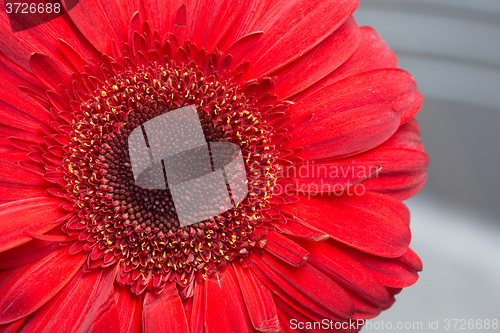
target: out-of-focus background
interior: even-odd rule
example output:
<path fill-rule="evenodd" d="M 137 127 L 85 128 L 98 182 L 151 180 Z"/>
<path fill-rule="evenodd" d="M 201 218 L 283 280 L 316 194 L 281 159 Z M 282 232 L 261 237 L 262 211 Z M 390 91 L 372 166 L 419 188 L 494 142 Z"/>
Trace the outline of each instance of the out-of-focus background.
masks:
<path fill-rule="evenodd" d="M 369 25 L 375 28 L 398 55 L 399 67 L 408 70 L 415 78 L 424 97 L 424 104 L 417 118 L 421 126 L 421 135 L 431 160 L 428 182 L 420 194 L 406 202 L 412 212 L 413 248 L 422 258 L 424 269 L 418 282 L 398 295 L 395 306 L 372 321 L 374 325 L 363 331 L 390 331 L 389 327 L 382 325 L 382 321 L 393 324 L 392 331 L 437 332 L 496 332 L 500 329 L 485 328 L 485 320 L 500 319 L 500 217 L 500 101 L 500 0 L 361 0 L 355 16 L 359 25 Z M 397 322 L 405 324 L 406 328 L 396 329 Z M 465 319 L 467 323 L 464 330 L 459 328 Z M 447 329 L 447 319 L 451 321 L 451 327 Z M 455 328 L 453 319 L 460 320 Z M 469 326 L 471 318 L 475 324 Z"/>

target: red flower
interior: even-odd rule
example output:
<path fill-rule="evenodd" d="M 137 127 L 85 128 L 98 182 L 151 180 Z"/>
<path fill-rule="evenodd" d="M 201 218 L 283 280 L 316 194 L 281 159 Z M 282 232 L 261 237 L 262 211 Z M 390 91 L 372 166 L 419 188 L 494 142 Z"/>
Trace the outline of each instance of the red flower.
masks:
<path fill-rule="evenodd" d="M 374 317 L 393 304 L 395 294 L 417 280 L 421 262 L 410 248 L 409 212 L 401 201 L 417 193 L 425 181 L 428 158 L 420 141 L 418 126 L 413 118 L 422 103 L 412 76 L 396 67 L 396 57 L 371 27 L 359 27 L 351 16 L 357 5 L 357 0 L 300 1 L 127 1 L 105 2 L 82 0 L 64 16 L 27 30 L 11 33 L 8 18 L 2 13 L 0 49 L 1 94 L 0 116 L 0 325 L 4 331 L 100 331 L 209 332 L 290 331 L 290 323 L 329 320 L 338 323 Z M 157 116 L 186 105 L 196 105 L 207 141 L 227 141 L 241 146 L 247 172 L 249 196 L 240 204 L 222 215 L 181 228 L 168 190 L 145 190 L 134 183 L 126 141 L 132 129 Z"/>

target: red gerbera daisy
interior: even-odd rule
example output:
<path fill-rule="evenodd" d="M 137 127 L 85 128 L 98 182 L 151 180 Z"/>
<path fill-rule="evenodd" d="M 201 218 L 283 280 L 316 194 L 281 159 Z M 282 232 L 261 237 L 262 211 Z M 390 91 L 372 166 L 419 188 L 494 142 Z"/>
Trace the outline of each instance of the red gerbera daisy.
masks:
<path fill-rule="evenodd" d="M 1 93 L 0 110 L 0 328 L 6 331 L 94 331 L 213 332 L 290 331 L 292 322 L 312 322 L 327 319 L 340 324 L 373 317 L 392 305 L 396 293 L 415 282 L 422 263 L 410 248 L 409 212 L 401 201 L 415 194 L 425 183 L 428 158 L 420 141 L 418 126 L 413 118 L 422 103 L 412 76 L 396 67 L 396 57 L 371 27 L 359 27 L 351 16 L 357 5 L 356 0 L 298 1 L 292 0 L 170 1 L 134 0 L 106 2 L 83 0 L 61 17 L 30 29 L 12 33 L 2 4 L 0 52 Z M 207 141 L 230 142 L 240 146 L 247 176 L 248 197 L 229 211 L 189 226 L 181 226 L 169 190 L 144 189 L 135 183 L 126 140 L 133 130 L 151 119 L 188 105 L 195 106 Z M 351 327 L 336 325 L 345 331 L 357 331 Z"/>

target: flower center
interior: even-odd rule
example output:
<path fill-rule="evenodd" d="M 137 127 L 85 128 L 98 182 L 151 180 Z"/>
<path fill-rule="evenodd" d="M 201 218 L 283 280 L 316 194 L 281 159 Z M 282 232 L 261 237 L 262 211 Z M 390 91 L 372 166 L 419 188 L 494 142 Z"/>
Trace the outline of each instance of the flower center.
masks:
<path fill-rule="evenodd" d="M 73 246 L 74 251 L 82 249 L 90 252 L 85 269 L 90 270 L 111 265 L 121 261 L 117 281 L 132 286 L 132 291 L 139 294 L 148 288 L 159 294 L 167 281 L 176 280 L 184 297 L 190 296 L 192 283 L 197 275 L 214 274 L 217 269 L 236 259 L 242 260 L 256 245 L 265 246 L 259 240 L 264 233 L 265 211 L 269 208 L 279 168 L 275 147 L 271 140 L 275 131 L 263 117 L 264 111 L 257 98 L 248 93 L 253 87 L 242 87 L 231 79 L 221 77 L 217 71 L 203 70 L 193 62 L 179 65 L 172 61 L 164 64 L 150 63 L 104 76 L 91 98 L 82 103 L 71 124 L 71 139 L 63 165 L 70 200 L 79 213 L 66 224 L 68 234 L 79 234 L 78 240 Z M 247 173 L 249 195 L 237 206 L 220 215 L 186 227 L 180 225 L 169 189 L 153 190 L 142 188 L 135 183 L 128 150 L 128 137 L 135 128 L 156 117 L 187 105 L 195 105 L 206 142 L 231 142 L 240 146 Z"/>

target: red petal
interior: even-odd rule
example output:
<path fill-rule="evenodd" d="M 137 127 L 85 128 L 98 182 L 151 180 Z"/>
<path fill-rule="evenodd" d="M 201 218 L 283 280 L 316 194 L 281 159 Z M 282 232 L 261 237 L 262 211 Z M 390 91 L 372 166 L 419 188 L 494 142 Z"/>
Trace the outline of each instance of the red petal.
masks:
<path fill-rule="evenodd" d="M 6 144 L 10 144 L 14 147 L 10 147 L 7 149 L 11 149 L 14 152 L 18 152 L 20 149 L 25 155 L 27 151 L 28 152 L 31 152 L 32 150 L 31 148 L 35 143 L 19 138 L 15 138 L 12 137 L 8 138 Z M 21 157 L 20 159 L 11 161 L 19 165 L 18 161 L 19 162 L 24 159 Z M 29 160 L 25 158 L 24 160 Z"/>
<path fill-rule="evenodd" d="M 37 187 L 45 190 L 48 184 L 43 178 L 41 174 L 36 173 L 31 170 L 18 165 L 2 161 L 0 161 L 0 184 L 5 185 L 9 185 L 15 187 L 19 187 L 23 186 L 32 188 Z"/>
<path fill-rule="evenodd" d="M 258 45 L 246 59 L 252 63 L 247 78 L 256 78 L 274 71 L 292 62 L 318 45 L 342 25 L 349 17 L 358 5 L 356 0 L 332 0 L 324 1 L 317 0 L 305 2 L 299 1 L 279 0 L 271 4 L 262 14 L 260 18 L 250 19 L 244 16 L 255 15 L 250 10 L 255 9 L 250 6 L 243 12 L 243 16 L 238 19 L 231 29 L 239 35 L 230 32 L 224 39 L 222 45 L 229 45 L 238 38 L 252 31 L 264 31 L 265 33 L 259 41 Z M 250 24 L 253 26 L 243 26 Z"/>
<path fill-rule="evenodd" d="M 372 305 L 365 302 L 355 297 L 352 298 L 354 304 L 356 308 L 356 313 L 353 317 L 353 320 L 360 319 L 371 319 L 377 317 L 381 312 L 381 308 Z M 390 296 L 388 301 L 385 306 L 387 306 L 393 301 L 393 297 L 391 296 Z"/>
<path fill-rule="evenodd" d="M 266 251 L 272 254 L 276 257 L 293 266 L 298 267 L 304 264 L 309 256 L 309 252 L 290 239 L 275 232 L 271 231 L 267 235 Z"/>
<path fill-rule="evenodd" d="M 282 99 L 292 96 L 317 82 L 327 75 L 343 63 L 352 55 L 359 45 L 360 35 L 360 30 L 352 17 L 346 23 L 312 50 L 295 61 L 288 65 L 271 74 L 271 77 L 277 76 L 274 92 Z"/>
<path fill-rule="evenodd" d="M 383 68 L 395 68 L 397 63 L 396 56 L 389 46 L 384 42 L 373 28 L 364 26 L 360 28 L 361 32 L 361 41 L 359 47 L 356 51 L 344 64 L 313 86 L 301 93 L 299 98 L 304 97 L 333 83 L 357 74 Z"/>
<path fill-rule="evenodd" d="M 169 332 L 176 333 L 189 332 L 189 328 L 183 304 L 177 290 L 175 282 L 171 282 L 159 297 L 147 292 L 144 299 L 143 312 L 142 316 L 143 320 L 143 332 Z"/>
<path fill-rule="evenodd" d="M 204 304 L 205 312 L 204 316 L 205 322 L 205 331 L 208 333 L 216 333 L 251 332 L 251 325 L 242 294 L 239 287 L 235 273 L 232 267 L 228 266 L 218 277 L 214 276 L 208 276 L 205 285 L 205 295 Z"/>
<path fill-rule="evenodd" d="M 22 138 L 27 141 L 36 142 L 43 142 L 43 134 L 38 131 L 34 133 L 32 130 L 28 130 L 22 129 L 18 127 L 11 126 L 0 123 L 0 138 L 7 138 L 11 137 L 18 138 Z M 19 161 L 27 158 L 25 153 L 21 156 L 17 156 L 1 157 L 2 159 L 12 161 Z M 8 148 L 11 149 L 11 147 Z"/>
<path fill-rule="evenodd" d="M 114 295 L 114 287 L 113 289 L 117 268 L 115 267 L 106 270 L 102 270 L 100 278 L 97 284 L 97 288 L 93 290 L 92 300 L 89 304 L 88 308 L 83 311 L 84 315 L 82 320 L 77 329 L 80 332 L 117 332 L 120 326 L 119 319 L 119 312 L 122 310 L 117 307 Z"/>
<path fill-rule="evenodd" d="M 174 17 L 180 7 L 184 3 L 188 4 L 191 10 L 196 3 L 197 5 L 197 1 L 187 0 L 172 0 L 168 1 L 160 0 L 143 0 L 147 18 L 150 24 L 152 29 L 157 30 L 162 38 L 168 33 L 172 31 L 174 23 Z M 192 18 L 192 15 L 189 17 Z"/>
<path fill-rule="evenodd" d="M 46 123 L 50 118 L 49 112 L 31 99 L 20 91 L 16 86 L 12 86 L 13 82 L 8 82 L 3 77 L 0 81 L 0 94 L 1 98 L 0 103 L 0 112 L 2 123 L 12 126 L 21 128 L 35 132 L 39 129 L 44 128 L 40 125 Z M 33 76 L 32 80 L 37 81 Z"/>
<path fill-rule="evenodd" d="M 56 58 L 59 53 L 58 46 L 58 39 L 62 39 L 74 46 L 77 51 L 81 53 L 85 53 L 84 49 L 77 36 L 75 36 L 74 31 L 69 25 L 66 15 L 62 16 L 38 26 L 33 27 L 29 29 L 13 33 L 7 15 L 2 15 L 0 22 L 0 30 L 5 32 L 0 40 L 0 48 L 5 56 L 21 67 L 26 71 L 30 70 L 28 63 L 30 55 L 34 52 L 44 53 L 52 57 Z M 0 5 L 0 11 L 4 13 L 7 12 L 3 1 Z"/>
<path fill-rule="evenodd" d="M 4 222 L 1 227 L 0 240 L 0 252 L 4 251 L 25 243 L 32 239 L 26 232 L 30 232 L 42 234 L 55 227 L 54 222 L 64 217 L 66 214 L 58 209 L 61 200 L 47 197 L 41 197 L 11 202 L 0 205 L 0 221 Z"/>
<path fill-rule="evenodd" d="M 116 286 L 114 295 L 115 297 L 116 306 L 119 310 L 119 321 L 120 327 L 119 332 L 136 333 L 141 333 L 142 311 L 142 305 L 143 301 L 142 296 L 138 296 L 132 293 L 129 287 Z"/>
<path fill-rule="evenodd" d="M 359 263 L 343 252 L 325 242 L 319 242 L 317 243 L 308 243 L 303 245 L 312 253 L 308 262 L 315 267 L 324 273 L 343 287 L 348 289 L 359 297 L 365 301 L 378 307 L 384 307 L 389 301 L 389 295 L 385 287 L 372 277 L 368 271 Z"/>
<path fill-rule="evenodd" d="M 22 327 L 22 331 L 31 332 L 37 332 L 41 331 L 52 332 L 58 331 L 63 332 L 71 332 L 75 331 L 82 319 L 89 305 L 92 301 L 92 294 L 98 286 L 99 278 L 102 272 L 96 271 L 84 274 L 81 270 L 61 291 L 41 308 L 26 320 Z"/>
<path fill-rule="evenodd" d="M 238 0 L 228 0 L 226 1 L 211 1 L 200 3 L 193 8 L 187 15 L 193 17 L 189 20 L 191 24 L 187 26 L 187 38 L 196 44 L 208 50 L 212 50 L 220 41 L 240 12 L 246 1 Z"/>
<path fill-rule="evenodd" d="M 336 160 L 331 162 L 313 163 L 306 162 L 306 164 L 299 167 L 297 172 L 292 175 L 295 179 L 298 193 L 314 193 L 329 194 L 343 192 L 356 185 L 364 182 L 373 177 L 377 176 L 381 169 L 380 165 L 372 164 L 362 164 L 346 163 L 344 165 Z M 350 162 L 350 158 L 344 159 Z"/>
<path fill-rule="evenodd" d="M 408 250 L 406 254 L 399 258 L 402 263 L 413 269 L 417 271 L 422 271 L 423 267 L 423 266 L 422 262 L 418 256 L 413 250 L 409 249 Z"/>
<path fill-rule="evenodd" d="M 292 138 L 286 148 L 304 148 L 300 153 L 301 157 L 306 160 L 322 160 L 335 158 L 352 155 L 371 149 L 379 145 L 391 137 L 398 129 L 400 120 L 395 110 L 391 107 L 376 105 L 371 105 L 352 109 L 341 112 L 333 113 L 328 116 L 323 116 L 324 111 L 303 130 L 297 135 L 292 134 Z"/>
<path fill-rule="evenodd" d="M 37 310 L 58 293 L 68 282 L 80 268 L 86 256 L 82 254 L 72 256 L 68 254 L 69 247 L 65 247 L 57 251 L 53 252 L 41 260 L 15 269 L 7 276 L 0 281 L 0 293 L 2 297 L 0 300 L 0 324 L 5 324 L 17 320 L 26 316 Z"/>
<path fill-rule="evenodd" d="M 284 332 L 289 333 L 293 333 L 298 332 L 297 327 L 295 327 L 294 323 L 306 323 L 314 320 L 306 316 L 289 305 L 278 297 L 275 297 L 275 302 L 277 306 L 277 311 L 279 315 L 280 322 Z M 320 333 L 320 330 L 306 330 L 305 328 L 300 331 L 311 333 L 309 332 Z"/>
<path fill-rule="evenodd" d="M 385 310 L 389 308 L 394 304 L 396 300 L 394 296 L 395 295 L 399 294 L 402 290 L 402 288 L 393 288 L 387 287 L 387 289 L 389 293 L 391 296 L 391 300 L 389 304 L 381 310 Z"/>
<path fill-rule="evenodd" d="M 11 323 L 3 325 L 0 325 L 0 332 L 5 333 L 10 333 L 21 332 L 18 330 L 21 325 L 22 325 L 26 318 L 21 318 L 23 319 L 20 319 Z"/>
<path fill-rule="evenodd" d="M 252 51 L 259 39 L 262 38 L 263 32 L 254 32 L 249 34 L 242 37 L 234 42 L 226 51 L 223 56 L 223 57 L 231 56 L 233 63 L 238 64 L 244 61 L 249 52 L 253 52 Z"/>
<path fill-rule="evenodd" d="M 10 185 L 0 185 L 0 204 L 4 204 L 10 202 L 24 200 L 39 197 L 46 196 L 46 190 L 38 188 L 26 188 L 26 186 L 18 187 L 13 187 Z"/>
<path fill-rule="evenodd" d="M 71 82 L 72 82 L 71 75 L 72 74 L 71 70 L 62 65 L 62 63 L 44 54 L 37 53 L 33 53 L 30 58 L 29 62 L 32 70 L 39 80 L 47 86 L 47 88 L 55 91 L 59 91 L 59 85 L 63 85 L 70 86 Z"/>
<path fill-rule="evenodd" d="M 60 247 L 57 243 L 42 241 L 34 239 L 24 244 L 11 249 L 0 253 L 0 269 L 3 269 L 21 266 L 41 259 L 56 250 Z"/>
<path fill-rule="evenodd" d="M 190 332 L 204 332 L 204 309 L 205 281 L 201 280 L 200 282 L 196 281 L 195 283 L 191 314 L 190 321 Z"/>
<path fill-rule="evenodd" d="M 423 151 L 423 147 L 419 135 L 418 125 L 415 120 L 411 120 L 400 127 L 398 130 L 390 139 L 380 146 L 370 151 L 343 159 L 329 162 L 337 168 L 352 168 L 353 165 L 362 164 L 381 167 L 381 171 L 375 176 L 363 183 L 364 188 L 368 190 L 386 194 L 401 200 L 407 199 L 416 193 L 423 185 L 427 176 L 426 170 L 429 162 L 428 156 Z"/>
<path fill-rule="evenodd" d="M 288 219 L 286 224 L 276 224 L 275 227 L 281 232 L 287 235 L 295 237 L 301 239 L 316 241 L 324 241 L 330 238 L 328 234 L 320 230 L 309 225 L 303 221 L 299 221 L 290 219 Z"/>
<path fill-rule="evenodd" d="M 141 11 L 142 7 L 138 5 L 137 1 L 131 0 L 120 0 L 104 3 L 98 1 L 86 0 L 80 0 L 78 4 L 72 9 L 68 13 L 80 32 L 100 51 L 111 55 L 111 40 L 126 41 L 128 28 L 130 20 L 135 11 Z"/>
<path fill-rule="evenodd" d="M 406 252 L 410 239 L 410 230 L 406 218 L 409 217 L 406 207 L 399 201 L 380 194 L 367 192 L 363 195 L 345 194 L 341 196 L 313 196 L 307 197 L 299 196 L 299 200 L 296 204 L 284 206 L 283 209 L 292 213 L 297 218 L 306 222 L 319 229 L 329 233 L 331 238 L 365 252 L 385 257 L 398 257 Z M 401 212 L 406 212 L 405 216 L 401 216 Z"/>
<path fill-rule="evenodd" d="M 20 67 L 15 63 L 10 60 L 0 53 L 0 80 L 12 86 L 13 87 L 17 87 L 21 86 L 26 87 L 34 91 L 39 95 L 43 95 L 45 91 L 38 87 L 38 83 L 36 79 L 31 72 L 24 69 Z M 27 61 L 25 65 L 28 65 Z M 26 62 L 28 59 L 26 57 Z"/>
<path fill-rule="evenodd" d="M 344 75 L 348 76 L 363 72 L 369 71 L 382 68 L 395 68 L 397 64 L 397 56 L 372 27 L 364 26 L 359 29 L 361 29 L 361 42 L 359 47 L 353 55 L 343 66 L 337 73 L 339 77 Z"/>
<path fill-rule="evenodd" d="M 81 271 L 54 297 L 45 305 L 26 320 L 21 329 L 27 332 L 36 332 L 40 331 L 49 332 L 90 332 L 101 332 L 105 331 L 98 325 L 109 318 L 110 313 L 116 315 L 116 307 L 111 303 L 114 301 L 112 284 L 114 280 L 114 274 L 113 270 L 99 270 L 88 273 L 84 273 Z M 109 331 L 116 332 L 118 328 L 114 322 L 114 325 L 109 325 Z"/>
<path fill-rule="evenodd" d="M 402 256 L 398 258 L 382 258 L 357 251 L 354 251 L 342 248 L 347 253 L 365 267 L 375 279 L 385 286 L 396 288 L 400 288 L 409 286 L 415 283 L 418 279 L 417 271 L 422 270 L 422 263 L 416 254 L 410 249 Z"/>
<path fill-rule="evenodd" d="M 420 138 L 420 131 L 418 123 L 414 118 L 401 126 L 395 134 L 380 147 L 387 148 L 401 148 L 417 150 L 423 152 L 424 148 Z"/>
<path fill-rule="evenodd" d="M 422 189 L 425 184 L 427 180 L 427 174 L 425 173 L 415 177 L 401 177 L 401 179 L 391 179 L 391 181 L 383 181 L 378 184 L 370 184 L 370 186 L 366 188 L 372 191 L 388 195 L 399 200 L 406 200 L 412 197 L 418 193 Z"/>
<path fill-rule="evenodd" d="M 303 118 L 307 118 L 314 114 L 315 121 L 318 121 L 329 116 L 334 113 L 370 105 L 386 105 L 394 108 L 398 113 L 401 119 L 406 118 L 406 114 L 402 114 L 408 110 L 408 102 L 414 100 L 416 92 L 416 85 L 415 81 L 410 74 L 400 69 L 380 69 L 349 77 L 340 81 L 332 83 L 306 96 L 300 96 L 294 101 L 297 103 L 288 110 L 293 117 L 293 122 L 298 122 Z M 412 108 L 410 112 L 414 112 Z"/>
<path fill-rule="evenodd" d="M 78 238 L 75 234 L 75 236 L 69 236 L 65 234 L 51 235 L 53 234 L 39 234 L 31 232 L 27 232 L 29 236 L 30 236 L 34 239 L 35 239 L 43 241 L 53 242 L 64 243 L 74 241 Z"/>
<path fill-rule="evenodd" d="M 370 152 L 366 153 L 359 157 L 353 157 L 357 160 L 361 159 L 365 161 L 371 160 L 376 161 L 382 166 L 382 170 L 378 175 L 363 184 L 367 190 L 373 191 L 389 195 L 398 199 L 403 200 L 407 199 L 416 193 L 421 187 L 425 181 L 427 176 L 426 170 L 429 162 L 429 157 L 424 153 L 419 151 L 406 149 L 389 149 L 380 148 Z"/>
<path fill-rule="evenodd" d="M 265 254 L 260 257 L 256 255 L 251 256 L 254 263 L 251 267 L 252 271 L 256 274 L 263 283 L 279 297 L 298 310 L 311 318 L 320 320 L 324 318 L 332 318 L 340 320 L 350 318 L 354 313 L 354 308 L 349 295 L 334 282 L 325 275 L 315 268 L 307 263 L 298 268 L 283 264 L 279 261 L 268 254 Z"/>
<path fill-rule="evenodd" d="M 84 71 L 84 66 L 90 63 L 84 59 L 84 55 L 79 53 L 73 46 L 69 44 L 65 41 L 59 38 L 59 47 L 67 61 L 66 64 L 70 66 L 76 72 L 80 72 L 80 73 Z"/>
<path fill-rule="evenodd" d="M 242 291 L 248 313 L 253 326 L 257 330 L 261 332 L 278 332 L 280 329 L 276 308 L 270 291 L 261 281 L 257 279 L 252 271 L 244 268 L 237 264 L 233 265 L 241 291 Z"/>
<path fill-rule="evenodd" d="M 252 28 L 259 22 L 269 5 L 269 2 L 257 0 L 247 0 L 245 4 L 232 26 L 227 32 L 218 46 L 219 49 L 226 52 L 230 46 L 242 37 L 259 31 L 263 33 L 262 29 Z"/>

